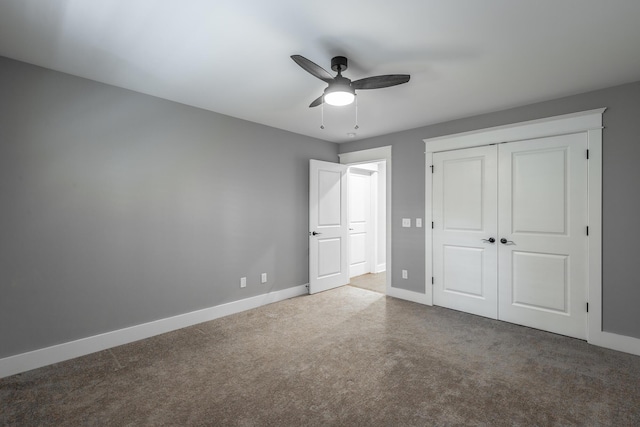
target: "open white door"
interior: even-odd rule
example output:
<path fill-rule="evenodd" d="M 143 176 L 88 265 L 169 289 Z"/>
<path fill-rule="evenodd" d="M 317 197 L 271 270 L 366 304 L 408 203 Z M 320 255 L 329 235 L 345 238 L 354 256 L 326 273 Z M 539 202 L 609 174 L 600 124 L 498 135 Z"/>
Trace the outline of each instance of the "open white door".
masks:
<path fill-rule="evenodd" d="M 309 219 L 309 293 L 313 294 L 347 284 L 349 280 L 348 251 L 347 184 L 347 165 L 314 160 L 310 160 Z"/>

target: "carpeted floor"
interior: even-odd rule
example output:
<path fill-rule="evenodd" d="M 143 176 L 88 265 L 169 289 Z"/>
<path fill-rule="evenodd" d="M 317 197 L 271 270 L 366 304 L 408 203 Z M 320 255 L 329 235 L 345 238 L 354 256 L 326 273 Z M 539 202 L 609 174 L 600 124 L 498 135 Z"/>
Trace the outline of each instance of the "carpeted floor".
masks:
<path fill-rule="evenodd" d="M 350 278 L 350 282 L 349 285 L 385 294 L 386 292 L 386 272 L 374 274 L 370 273 Z"/>
<path fill-rule="evenodd" d="M 0 425 L 53 425 L 60 426 L 93 425 L 135 426 L 154 425 L 306 426 L 311 425 L 376 426 L 475 425 L 581 425 L 640 426 L 640 357 L 595 347 L 581 341 L 445 309 L 420 305 L 350 286 L 314 295 L 300 297 L 0 380 Z"/>

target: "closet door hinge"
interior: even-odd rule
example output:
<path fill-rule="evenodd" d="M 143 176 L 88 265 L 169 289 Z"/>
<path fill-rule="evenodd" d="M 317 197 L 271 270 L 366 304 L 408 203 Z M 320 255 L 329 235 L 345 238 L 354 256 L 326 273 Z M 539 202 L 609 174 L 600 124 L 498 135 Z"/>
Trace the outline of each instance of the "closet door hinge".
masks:
<path fill-rule="evenodd" d="M 586 311 L 588 314 L 589 310 L 589 304 L 587 301 L 586 306 Z"/>
<path fill-rule="evenodd" d="M 431 280 L 432 282 L 432 286 L 434 283 L 434 278 L 433 275 L 431 279 L 433 280 Z"/>
<path fill-rule="evenodd" d="M 434 173 L 434 165 L 432 165 L 430 166 L 432 174 Z"/>
<path fill-rule="evenodd" d="M 432 220 L 431 226 L 432 224 L 432 229 L 434 229 L 434 223 Z"/>
<path fill-rule="evenodd" d="M 587 148 L 586 153 L 586 158 L 588 161 L 589 157 L 589 151 Z"/>
<path fill-rule="evenodd" d="M 589 236 L 589 226 L 586 226 L 586 235 Z"/>

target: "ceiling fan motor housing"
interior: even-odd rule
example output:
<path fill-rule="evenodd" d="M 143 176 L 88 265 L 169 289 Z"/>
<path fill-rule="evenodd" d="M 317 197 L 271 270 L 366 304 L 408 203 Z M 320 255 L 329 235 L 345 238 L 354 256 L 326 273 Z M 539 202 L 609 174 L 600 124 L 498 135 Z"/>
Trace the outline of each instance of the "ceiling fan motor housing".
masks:
<path fill-rule="evenodd" d="M 347 70 L 348 66 L 347 58 L 343 56 L 337 56 L 332 58 L 331 63 L 331 68 L 333 71 L 340 72 Z"/>

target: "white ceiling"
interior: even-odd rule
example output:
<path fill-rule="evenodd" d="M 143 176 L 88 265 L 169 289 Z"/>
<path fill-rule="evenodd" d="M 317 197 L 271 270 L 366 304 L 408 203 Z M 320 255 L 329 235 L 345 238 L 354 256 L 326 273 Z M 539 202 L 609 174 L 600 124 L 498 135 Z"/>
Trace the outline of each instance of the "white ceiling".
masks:
<path fill-rule="evenodd" d="M 0 0 L 0 55 L 60 71 L 282 129 L 335 142 L 349 141 L 348 133 L 355 132 L 358 139 L 640 80 L 640 0 L 327 0 L 319 1 L 281 0 Z M 305 72 L 288 57 L 299 53 L 330 71 L 330 59 L 337 55 L 348 56 L 351 65 L 344 75 L 354 80 L 374 75 L 399 73 L 411 75 L 411 82 L 396 87 L 358 92 L 358 131 L 354 130 L 355 106 L 323 108 L 325 129 L 321 131 L 321 108 L 308 108 L 309 103 L 321 94 L 326 84 Z"/>

